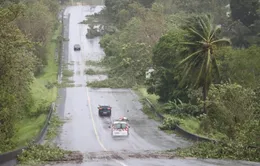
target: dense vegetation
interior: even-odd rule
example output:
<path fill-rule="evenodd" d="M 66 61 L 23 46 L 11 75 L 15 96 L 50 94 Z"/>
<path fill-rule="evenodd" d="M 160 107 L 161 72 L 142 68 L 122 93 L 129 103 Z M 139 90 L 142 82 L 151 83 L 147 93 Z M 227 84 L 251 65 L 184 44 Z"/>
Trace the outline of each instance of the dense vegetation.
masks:
<path fill-rule="evenodd" d="M 138 85 L 146 85 L 148 93 L 159 96 L 157 104 L 163 104 L 164 109 L 159 111 L 167 116 L 164 129 L 171 129 L 173 124 L 187 125 L 186 121 L 192 121 L 197 125 L 190 125 L 191 132 L 221 140 L 220 144 L 200 144 L 190 149 L 182 151 L 178 154 L 192 156 L 220 158 L 232 158 L 259 161 L 260 151 L 260 109 L 259 105 L 260 95 L 259 87 L 260 71 L 260 35 L 260 4 L 258 0 L 239 1 L 235 0 L 212 1 L 198 0 L 154 0 L 150 1 L 128 0 L 105 0 L 105 10 L 94 16 L 102 21 L 106 34 L 102 37 L 100 44 L 104 49 L 106 56 L 103 63 L 110 65 L 109 79 L 101 82 L 90 83 L 94 86 L 131 87 Z M 155 70 L 150 78 L 146 80 L 145 73 L 150 67 Z"/>
<path fill-rule="evenodd" d="M 56 91 L 54 86 L 46 86 L 56 82 L 57 70 L 57 65 L 54 58 L 56 40 L 61 30 L 61 26 L 58 21 L 57 17 L 60 10 L 60 5 L 58 1 L 48 0 L 39 0 L 35 1 L 31 0 L 6 0 L 0 2 L 0 34 L 1 38 L 0 43 L 0 64 L 1 68 L 0 73 L 0 145 L 0 153 L 4 152 L 25 144 L 27 141 L 31 141 L 36 136 L 43 125 L 49 110 L 50 103 L 56 99 Z"/>

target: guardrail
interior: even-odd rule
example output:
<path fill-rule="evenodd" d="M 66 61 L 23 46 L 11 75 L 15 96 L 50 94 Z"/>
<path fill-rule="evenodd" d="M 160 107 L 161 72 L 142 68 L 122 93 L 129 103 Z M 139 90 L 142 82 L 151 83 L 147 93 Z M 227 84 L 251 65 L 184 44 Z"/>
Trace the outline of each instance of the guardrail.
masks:
<path fill-rule="evenodd" d="M 4 154 L 0 154 L 0 165 L 5 164 L 7 162 L 12 161 L 10 160 L 15 160 L 18 155 L 22 153 L 23 150 L 27 148 L 28 147 L 24 146 L 22 147 L 17 149 L 13 151 L 2 153 Z M 39 144 L 42 140 L 44 135 L 45 135 L 48 125 L 54 109 L 55 107 L 55 103 L 52 103 L 51 107 L 50 105 L 50 109 L 47 117 L 45 121 L 44 125 L 42 129 L 35 139 L 31 142 L 34 143 Z M 15 162 L 11 165 L 15 165 L 17 163 Z M 8 166 L 11 166 L 9 163 Z"/>
<path fill-rule="evenodd" d="M 202 141 L 213 142 L 217 142 L 217 141 L 212 139 L 200 136 L 189 132 L 180 127 L 181 126 L 176 125 L 174 130 L 176 131 L 184 137 L 191 140 L 196 141 Z M 154 106 L 149 100 L 150 99 L 145 98 L 146 105 L 147 103 L 148 105 L 156 116 L 160 118 L 161 122 L 162 121 L 166 118 L 161 114 L 159 113 Z"/>

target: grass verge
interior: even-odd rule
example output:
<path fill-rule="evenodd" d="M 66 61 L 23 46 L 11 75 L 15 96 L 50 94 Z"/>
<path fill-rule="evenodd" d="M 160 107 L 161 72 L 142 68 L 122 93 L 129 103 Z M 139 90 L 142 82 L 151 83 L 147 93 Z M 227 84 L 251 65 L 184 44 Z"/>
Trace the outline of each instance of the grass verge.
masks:
<path fill-rule="evenodd" d="M 69 78 L 72 77 L 74 74 L 73 70 L 68 69 L 69 66 L 72 65 L 73 65 L 73 63 L 69 63 L 67 64 L 63 64 L 62 67 L 63 71 L 62 69 L 62 84 L 61 82 L 58 86 L 58 88 L 73 87 L 74 87 L 74 81 Z"/>
<path fill-rule="evenodd" d="M 48 63 L 44 70 L 44 74 L 35 79 L 32 85 L 31 90 L 34 101 L 34 103 L 31 109 L 31 112 L 34 112 L 39 109 L 42 105 L 43 104 L 47 106 L 48 105 L 49 105 L 56 100 L 57 96 L 57 87 L 55 86 L 46 86 L 49 85 L 55 85 L 57 81 L 57 76 L 58 66 L 56 62 L 55 63 L 55 58 L 56 40 L 59 35 L 61 32 L 62 25 L 60 24 L 58 28 L 54 33 L 51 41 L 50 39 L 47 45 Z M 26 144 L 26 142 L 33 140 L 37 135 L 40 131 L 46 119 L 47 115 L 43 113 L 37 117 L 25 117 L 15 123 L 15 127 L 16 131 L 17 131 L 12 139 L 17 146 L 22 146 Z"/>
<path fill-rule="evenodd" d="M 159 96 L 158 96 L 154 94 L 148 94 L 148 93 L 145 87 L 141 86 L 133 88 L 136 93 L 143 99 L 146 98 L 155 106 L 159 104 L 158 102 Z"/>

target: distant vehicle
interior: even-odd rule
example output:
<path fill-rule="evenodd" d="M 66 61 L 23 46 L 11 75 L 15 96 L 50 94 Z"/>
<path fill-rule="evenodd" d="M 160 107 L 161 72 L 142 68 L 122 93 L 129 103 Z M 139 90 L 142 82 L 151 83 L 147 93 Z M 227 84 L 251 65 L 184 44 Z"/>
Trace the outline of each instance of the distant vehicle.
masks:
<path fill-rule="evenodd" d="M 80 51 L 81 49 L 80 45 L 79 44 L 75 44 L 74 47 L 74 51 L 78 51 L 76 50 Z"/>
<path fill-rule="evenodd" d="M 129 125 L 126 121 L 116 120 L 112 122 L 111 126 L 108 127 L 111 128 L 111 133 L 112 137 L 121 136 L 129 136 L 129 130 L 130 126 Z"/>
<path fill-rule="evenodd" d="M 109 116 L 110 118 L 111 115 L 112 107 L 104 105 L 103 106 L 99 106 L 98 108 L 99 114 L 99 116 Z"/>

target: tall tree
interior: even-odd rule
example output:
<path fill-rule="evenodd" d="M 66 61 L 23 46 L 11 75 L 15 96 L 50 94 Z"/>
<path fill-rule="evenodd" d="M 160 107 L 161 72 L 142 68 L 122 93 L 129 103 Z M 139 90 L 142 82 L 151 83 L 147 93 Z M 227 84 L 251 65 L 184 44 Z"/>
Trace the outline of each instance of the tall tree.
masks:
<path fill-rule="evenodd" d="M 234 20 L 240 20 L 244 25 L 248 27 L 252 25 L 257 20 L 259 20 L 259 15 L 258 13 L 260 9 L 260 4 L 259 0 L 232 0 L 230 1 L 231 15 Z"/>
<path fill-rule="evenodd" d="M 178 63 L 177 67 L 185 65 L 184 74 L 181 79 L 185 80 L 188 75 L 195 78 L 193 84 L 196 88 L 202 87 L 202 91 L 204 103 L 204 111 L 206 114 L 206 107 L 205 103 L 210 85 L 215 75 L 218 81 L 220 75 L 217 61 L 215 55 L 216 49 L 220 46 L 229 45 L 231 40 L 223 38 L 220 39 L 219 37 L 221 26 L 214 26 L 212 18 L 208 15 L 201 16 L 195 16 L 188 20 L 187 24 L 182 27 L 186 32 L 186 34 L 183 42 L 179 43 L 187 48 L 183 52 L 184 58 Z"/>
<path fill-rule="evenodd" d="M 54 14 L 56 17 L 57 11 L 54 9 L 57 4 L 53 2 L 54 3 L 50 3 L 49 4 L 47 0 L 43 1 L 37 1 L 29 3 L 30 2 L 26 2 L 26 7 L 27 5 L 28 9 L 24 11 L 23 16 L 16 20 L 16 23 L 21 31 L 32 41 L 35 42 L 35 48 L 34 53 L 37 57 L 39 59 L 39 63 L 36 67 L 35 75 L 40 74 L 43 72 L 43 67 L 48 64 L 47 63 L 47 58 L 46 47 L 47 41 L 48 41 L 54 26 L 55 23 Z"/>
<path fill-rule="evenodd" d="M 181 49 L 178 45 L 179 42 L 183 41 L 184 31 L 178 28 L 174 28 L 166 34 L 162 36 L 158 42 L 153 49 L 153 55 L 152 59 L 155 72 L 153 72 L 151 79 L 148 80 L 147 83 L 149 85 L 148 92 L 153 93 L 160 96 L 159 101 L 166 102 L 170 100 L 179 99 L 184 102 L 188 102 L 188 99 L 186 91 L 178 86 L 179 84 L 179 71 L 175 70 L 177 64 L 180 59 L 181 61 L 179 53 Z"/>
<path fill-rule="evenodd" d="M 155 1 L 156 0 L 137 0 L 137 2 L 138 2 L 145 6 L 146 7 L 151 7 L 152 5 Z"/>
<path fill-rule="evenodd" d="M 23 5 L 12 5 L 7 8 L 0 8 L 0 38 L 1 36 L 0 44 L 0 75 L 0 145 L 7 145 L 14 132 L 13 128 L 14 126 L 14 120 L 24 111 L 28 109 L 31 97 L 30 90 L 30 85 L 33 80 L 34 57 L 33 57 L 31 49 L 31 43 L 14 24 L 14 20 L 22 13 L 23 9 Z M 4 149 L 0 149 L 1 152 Z"/>

